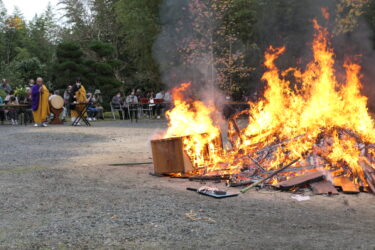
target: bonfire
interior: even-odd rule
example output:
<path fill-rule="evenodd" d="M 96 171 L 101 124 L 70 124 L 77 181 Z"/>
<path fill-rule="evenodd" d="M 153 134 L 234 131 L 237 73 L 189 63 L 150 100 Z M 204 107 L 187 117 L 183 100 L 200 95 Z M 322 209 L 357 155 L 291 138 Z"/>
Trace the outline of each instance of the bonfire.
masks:
<path fill-rule="evenodd" d="M 367 98 L 361 94 L 361 66 L 348 60 L 341 68 L 346 74 L 345 81 L 338 81 L 334 66 L 334 50 L 330 47 L 328 30 L 313 20 L 315 32 L 312 46 L 313 59 L 304 70 L 297 68 L 291 68 L 281 71 L 274 62 L 285 52 L 285 47 L 277 48 L 269 47 L 265 54 L 265 64 L 266 70 L 261 79 L 267 83 L 262 99 L 254 103 L 249 103 L 249 109 L 236 114 L 228 120 L 228 146 L 223 147 L 221 129 L 214 117 L 217 112 L 214 104 L 207 104 L 201 101 L 185 98 L 184 93 L 191 84 L 186 82 L 173 90 L 174 108 L 167 112 L 168 128 L 162 138 L 182 138 L 183 150 L 190 160 L 192 167 L 182 175 L 195 176 L 225 176 L 230 184 L 234 185 L 258 178 L 269 177 L 271 173 L 282 169 L 279 174 L 267 179 L 267 183 L 277 186 L 292 178 L 320 173 L 333 183 L 349 181 L 358 188 L 375 193 L 375 138 L 374 121 L 367 108 Z M 247 118 L 245 126 L 239 125 L 245 114 Z M 289 168 L 282 168 L 292 161 L 293 166 Z M 291 74 L 294 78 L 293 82 L 289 81 Z M 178 176 L 183 173 L 171 173 Z"/>

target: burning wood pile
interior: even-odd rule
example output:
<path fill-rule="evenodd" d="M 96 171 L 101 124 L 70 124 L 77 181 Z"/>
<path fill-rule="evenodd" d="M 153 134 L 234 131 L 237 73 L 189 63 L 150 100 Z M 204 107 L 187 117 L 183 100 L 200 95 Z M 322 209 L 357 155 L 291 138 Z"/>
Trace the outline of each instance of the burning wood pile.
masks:
<path fill-rule="evenodd" d="M 294 191 L 299 188 L 309 186 L 315 194 L 337 194 L 337 187 L 344 192 L 355 193 L 362 191 L 375 193 L 375 123 L 367 109 L 367 99 L 360 94 L 361 84 L 360 66 L 347 60 L 342 69 L 345 75 L 340 82 L 337 76 L 342 72 L 335 70 L 334 51 L 329 47 L 328 32 L 314 20 L 315 35 L 312 46 L 314 59 L 304 69 L 292 68 L 282 71 L 277 68 L 275 61 L 284 52 L 285 48 L 269 48 L 265 55 L 265 65 L 267 69 L 262 78 L 267 84 L 262 100 L 255 103 L 249 103 L 249 109 L 235 115 L 229 120 L 227 137 L 229 146 L 223 148 L 221 130 L 215 118 L 218 113 L 213 104 L 185 98 L 184 94 L 191 84 L 183 84 L 173 90 L 174 108 L 167 113 L 169 124 L 168 129 L 162 137 L 152 141 L 155 172 L 161 174 L 168 174 L 175 177 L 187 177 L 193 180 L 225 180 L 229 187 L 247 186 L 244 191 L 256 186 L 262 186 Z M 248 117 L 244 126 L 244 114 Z"/>

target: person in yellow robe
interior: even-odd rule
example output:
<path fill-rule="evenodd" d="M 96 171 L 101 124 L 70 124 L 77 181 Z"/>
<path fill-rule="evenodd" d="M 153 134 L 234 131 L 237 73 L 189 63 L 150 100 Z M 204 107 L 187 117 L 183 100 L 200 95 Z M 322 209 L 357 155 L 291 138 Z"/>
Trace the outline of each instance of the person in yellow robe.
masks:
<path fill-rule="evenodd" d="M 46 127 L 47 125 L 46 120 L 48 116 L 50 113 L 49 98 L 49 94 L 50 94 L 47 88 L 43 83 L 43 79 L 40 77 L 38 77 L 36 83 L 32 88 L 32 111 L 35 124 L 34 126 L 41 126 Z"/>
<path fill-rule="evenodd" d="M 77 80 L 75 85 L 72 87 L 71 94 L 72 98 L 71 113 L 71 117 L 73 124 L 79 116 L 79 112 L 80 113 L 83 111 L 84 107 L 84 105 L 87 101 L 86 91 L 80 80 Z M 87 116 L 86 111 L 84 114 L 85 118 Z M 79 123 L 76 125 L 80 125 Z"/>

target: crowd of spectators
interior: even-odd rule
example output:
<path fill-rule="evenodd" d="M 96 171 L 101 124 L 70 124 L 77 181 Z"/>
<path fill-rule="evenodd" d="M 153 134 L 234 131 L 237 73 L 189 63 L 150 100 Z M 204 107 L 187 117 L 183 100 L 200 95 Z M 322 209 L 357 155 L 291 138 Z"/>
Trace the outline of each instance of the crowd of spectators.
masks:
<path fill-rule="evenodd" d="M 133 89 L 125 95 L 120 91 L 111 98 L 110 107 L 111 105 L 111 111 L 115 110 L 120 112 L 120 119 L 138 118 L 145 114 L 151 118 L 160 119 L 163 117 L 165 111 L 169 109 L 171 105 L 171 96 L 169 91 L 162 90 L 156 93 L 152 91 L 148 92 L 143 91 L 140 89 Z M 24 113 L 24 118 L 27 123 L 33 123 L 33 118 L 31 109 L 20 109 L 14 108 L 11 106 L 20 104 L 31 105 L 31 89 L 36 82 L 32 79 L 23 87 L 26 94 L 21 95 L 17 95 L 7 80 L 3 79 L 0 85 L 0 90 L 6 93 L 4 98 L 0 97 L 0 104 L 7 104 L 6 108 L 0 106 L 0 120 L 3 124 L 4 120 L 8 120 L 14 125 L 18 124 L 18 118 L 21 113 Z M 98 119 L 104 119 L 103 97 L 101 92 L 99 89 L 91 90 L 89 89 L 87 93 L 87 116 L 89 121 L 95 121 Z M 64 120 L 69 116 L 69 112 L 71 108 L 72 98 L 74 95 L 73 85 L 68 85 L 64 92 L 50 90 L 50 95 L 60 95 L 64 100 L 64 106 L 61 119 Z"/>
<path fill-rule="evenodd" d="M 111 103 L 112 110 L 118 110 L 121 119 L 129 119 L 133 117 L 137 117 L 141 115 L 148 115 L 151 117 L 158 119 L 161 119 L 162 115 L 162 111 L 170 108 L 171 98 L 170 92 L 162 90 L 155 95 L 154 92 L 144 92 L 140 89 L 132 89 L 125 97 L 121 92 L 117 92 L 112 98 Z M 139 114 L 140 110 L 143 113 Z M 145 111 L 149 112 L 146 114 Z M 124 117 L 121 115 L 124 114 Z"/>

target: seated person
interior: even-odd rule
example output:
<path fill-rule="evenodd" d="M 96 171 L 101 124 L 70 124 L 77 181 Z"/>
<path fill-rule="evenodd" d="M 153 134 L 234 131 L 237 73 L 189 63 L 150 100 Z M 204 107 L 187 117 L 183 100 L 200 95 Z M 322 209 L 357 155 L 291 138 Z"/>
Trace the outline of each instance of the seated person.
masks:
<path fill-rule="evenodd" d="M 96 117 L 98 113 L 98 111 L 95 105 L 95 103 L 96 101 L 94 96 L 92 96 L 92 93 L 88 93 L 87 98 L 89 100 L 90 100 L 88 104 L 87 110 L 88 116 L 88 120 L 91 121 L 96 121 Z"/>
<path fill-rule="evenodd" d="M 119 113 L 120 119 L 123 119 L 122 113 L 123 101 L 121 97 L 121 93 L 119 92 L 114 96 L 113 97 L 111 101 L 112 108 L 116 110 L 119 110 Z"/>
<path fill-rule="evenodd" d="M 18 123 L 18 112 L 17 108 L 13 107 L 9 107 L 9 111 L 8 114 L 12 123 L 12 125 L 17 125 Z M 8 104 L 13 105 L 17 105 L 19 104 L 18 101 L 15 96 L 11 96 L 9 100 Z"/>
<path fill-rule="evenodd" d="M 129 109 L 130 117 L 132 120 L 133 116 L 137 121 L 138 117 L 138 99 L 136 95 L 134 89 L 126 98 L 126 104 Z"/>
<path fill-rule="evenodd" d="M 25 122 L 30 123 L 34 122 L 33 121 L 32 110 L 31 111 L 32 97 L 32 93 L 31 88 L 27 87 L 26 90 L 27 95 L 21 99 L 19 100 L 20 104 L 23 104 L 30 105 L 30 107 L 23 110 L 20 112 L 24 113 L 25 118 Z"/>
<path fill-rule="evenodd" d="M 95 105 L 98 112 L 98 113 L 97 117 L 103 119 L 104 121 L 104 109 L 101 104 L 102 102 L 103 104 L 103 99 L 101 95 L 101 91 L 98 89 L 96 89 L 94 93 L 94 97 L 96 101 L 95 100 Z"/>

